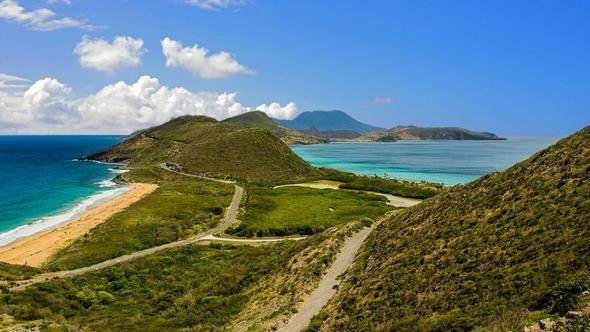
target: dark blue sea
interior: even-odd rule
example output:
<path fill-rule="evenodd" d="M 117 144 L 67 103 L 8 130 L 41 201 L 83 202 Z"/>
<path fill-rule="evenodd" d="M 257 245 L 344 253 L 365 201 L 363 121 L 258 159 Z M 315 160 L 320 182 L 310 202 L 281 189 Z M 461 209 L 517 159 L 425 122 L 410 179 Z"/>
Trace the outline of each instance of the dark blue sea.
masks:
<path fill-rule="evenodd" d="M 519 161 L 526 159 L 538 151 L 556 142 L 558 138 L 543 137 L 539 138 L 532 138 L 512 138 L 500 141 L 455 141 L 451 140 L 423 141 L 401 141 L 389 143 L 334 143 L 326 144 L 290 146 L 296 153 L 314 166 L 330 168 L 367 175 L 374 175 L 412 181 L 424 181 L 440 183 L 451 185 L 473 181 L 483 175 L 504 169 Z"/>
<path fill-rule="evenodd" d="M 110 181 L 119 172 L 116 165 L 101 164 L 93 162 L 77 161 L 75 159 L 93 152 L 101 150 L 119 142 L 122 138 L 118 136 L 0 136 L 0 246 L 20 237 L 52 227 L 69 219 L 82 212 L 90 206 L 119 193 L 125 189 Z"/>

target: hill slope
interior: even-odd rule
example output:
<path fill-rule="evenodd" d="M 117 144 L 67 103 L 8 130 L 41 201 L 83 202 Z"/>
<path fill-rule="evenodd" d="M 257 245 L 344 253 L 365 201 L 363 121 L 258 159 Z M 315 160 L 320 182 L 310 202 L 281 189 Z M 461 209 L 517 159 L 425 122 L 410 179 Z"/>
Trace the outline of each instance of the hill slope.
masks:
<path fill-rule="evenodd" d="M 380 135 L 375 135 L 372 133 L 359 139 L 382 141 L 409 140 L 502 140 L 504 139 L 492 133 L 486 132 L 475 132 L 463 128 L 453 127 L 427 127 L 405 126 L 398 126 L 388 130 Z"/>
<path fill-rule="evenodd" d="M 326 310 L 325 330 L 470 330 L 478 327 L 503 330 L 520 330 L 534 311 L 563 313 L 571 308 L 579 293 L 590 286 L 590 126 L 503 172 L 491 174 L 465 186 L 460 186 L 395 215 L 376 229 L 365 245 L 359 261 L 343 286 L 339 295 Z"/>
<path fill-rule="evenodd" d="M 175 163 L 190 171 L 223 177 L 253 181 L 273 182 L 290 181 L 313 174 L 316 170 L 296 155 L 282 142 L 265 129 L 243 128 L 235 125 L 217 122 L 213 119 L 201 116 L 184 116 L 172 120 L 162 125 L 141 132 L 108 150 L 91 155 L 86 158 L 108 162 L 126 162 L 132 165 L 156 164 L 164 161 Z"/>
<path fill-rule="evenodd" d="M 274 135 L 282 140 L 287 144 L 312 144 L 327 143 L 329 140 L 303 133 L 293 129 L 281 126 L 276 123 L 262 111 L 251 111 L 222 121 L 226 123 L 230 123 L 244 127 L 251 128 L 267 129 Z"/>
<path fill-rule="evenodd" d="M 310 129 L 314 128 L 320 131 L 336 131 L 345 130 L 354 131 L 360 134 L 362 134 L 374 131 L 384 131 L 385 129 L 366 124 L 358 121 L 344 112 L 334 110 L 336 111 L 320 111 L 304 112 L 300 114 L 293 120 L 275 120 L 280 124 L 287 127 L 299 130 Z"/>

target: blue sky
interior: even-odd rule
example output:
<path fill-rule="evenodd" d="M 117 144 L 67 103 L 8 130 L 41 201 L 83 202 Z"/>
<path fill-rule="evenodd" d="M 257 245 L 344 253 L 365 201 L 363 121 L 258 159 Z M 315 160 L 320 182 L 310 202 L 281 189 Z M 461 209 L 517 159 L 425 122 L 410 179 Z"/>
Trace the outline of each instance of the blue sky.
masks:
<path fill-rule="evenodd" d="M 85 100 L 119 80 L 131 85 L 144 75 L 158 80 L 158 87 L 185 87 L 189 92 L 236 93 L 226 110 L 211 110 L 218 118 L 232 113 L 238 103 L 241 110 L 270 109 L 275 102 L 278 111 L 292 116 L 294 107 L 284 110 L 291 101 L 298 111 L 340 109 L 363 121 L 385 127 L 403 124 L 438 126 L 457 126 L 509 135 L 564 135 L 590 124 L 590 3 L 582 1 L 330 1 L 210 0 L 185 0 L 33 1 L 10 1 L 28 12 L 45 8 L 55 13 L 40 27 L 26 17 L 0 13 L 0 73 L 28 79 L 26 86 L 50 77 L 27 95 L 42 96 L 47 90 L 52 97 L 41 105 L 33 97 L 20 101 L 16 87 L 2 95 L 7 112 L 0 108 L 6 132 L 67 132 L 75 118 L 107 108 L 109 103 Z M 95 62 L 81 65 L 81 53 L 73 50 L 87 38 L 87 52 L 100 52 L 95 42 L 101 38 L 110 44 L 117 35 L 143 41 L 135 55 L 139 63 L 111 61 L 111 67 L 96 63 L 101 57 L 93 53 Z M 196 46 L 208 49 L 210 55 L 224 51 L 230 53 L 226 71 L 206 71 L 213 61 L 185 61 L 189 47 Z M 154 106 L 154 114 L 144 115 L 129 111 L 128 117 L 146 117 L 133 123 L 135 127 L 165 119 L 160 106 Z M 175 64 L 167 65 L 161 42 L 166 36 L 179 47 Z M 104 122 L 101 127 L 81 126 L 79 132 L 106 132 L 107 121 L 93 113 L 94 120 Z M 107 101 L 120 94 L 111 91 L 101 94 Z M 29 128 L 19 123 L 22 119 L 39 123 Z M 126 112 L 129 105 L 120 102 L 116 112 Z M 218 105 L 219 94 L 204 99 Z M 49 21 L 64 18 L 75 20 L 65 24 Z M 18 108 L 22 113 L 6 115 Z"/>

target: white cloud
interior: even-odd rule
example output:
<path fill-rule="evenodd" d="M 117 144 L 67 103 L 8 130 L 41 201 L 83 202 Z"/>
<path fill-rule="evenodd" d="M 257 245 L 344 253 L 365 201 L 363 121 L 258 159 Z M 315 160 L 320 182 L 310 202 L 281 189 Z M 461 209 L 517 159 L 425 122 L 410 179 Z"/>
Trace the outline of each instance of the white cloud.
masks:
<path fill-rule="evenodd" d="M 8 21 L 21 24 L 30 29 L 40 31 L 49 31 L 63 28 L 74 27 L 81 28 L 87 30 L 92 30 L 96 27 L 91 26 L 85 21 L 68 17 L 56 18 L 57 14 L 50 9 L 44 8 L 28 11 L 23 7 L 19 3 L 17 0 L 4 0 L 0 2 L 0 17 Z"/>
<path fill-rule="evenodd" d="M 248 0 L 186 0 L 185 3 L 198 7 L 202 9 L 211 10 L 216 10 L 221 8 L 225 8 L 244 5 Z"/>
<path fill-rule="evenodd" d="M 101 71 L 112 72 L 117 69 L 126 66 L 138 66 L 141 62 L 141 55 L 146 51 L 143 47 L 143 40 L 125 36 L 117 36 L 111 43 L 103 38 L 91 39 L 86 36 L 84 36 L 74 49 L 74 53 L 79 56 L 79 62 L 84 67 L 90 68 Z"/>
<path fill-rule="evenodd" d="M 291 102 L 285 105 L 286 106 L 282 106 L 278 103 L 274 102 L 268 105 L 264 104 L 257 107 L 256 110 L 261 111 L 273 118 L 280 119 L 293 119 L 297 113 L 297 108 L 295 103 Z"/>
<path fill-rule="evenodd" d="M 371 103 L 381 105 L 391 104 L 393 101 L 392 97 L 388 96 L 376 96 L 378 97 L 374 97 L 371 101 Z"/>
<path fill-rule="evenodd" d="M 166 65 L 172 67 L 181 67 L 197 74 L 201 77 L 207 79 L 214 79 L 223 78 L 238 74 L 253 74 L 254 72 L 241 64 L 229 53 L 224 51 L 216 53 L 210 54 L 208 49 L 195 45 L 191 47 L 183 47 L 182 43 L 166 38 L 161 41 L 162 51 L 166 58 Z"/>
<path fill-rule="evenodd" d="M 136 130 L 160 124 L 180 115 L 206 115 L 220 120 L 256 109 L 263 111 L 274 117 L 293 116 L 297 106 L 293 102 L 283 106 L 277 103 L 263 104 L 254 108 L 242 105 L 237 99 L 237 93 L 194 92 L 181 87 L 171 88 L 160 83 L 158 79 L 143 75 L 136 82 L 129 84 L 122 81 L 105 86 L 95 94 L 81 98 L 73 97 L 71 88 L 52 78 L 45 78 L 35 82 L 22 94 L 10 94 L 0 90 L 0 133 L 129 133 Z"/>
<path fill-rule="evenodd" d="M 26 82 L 30 82 L 27 79 L 15 76 L 2 73 L 0 73 L 0 90 L 5 89 L 18 89 L 27 87 Z"/>

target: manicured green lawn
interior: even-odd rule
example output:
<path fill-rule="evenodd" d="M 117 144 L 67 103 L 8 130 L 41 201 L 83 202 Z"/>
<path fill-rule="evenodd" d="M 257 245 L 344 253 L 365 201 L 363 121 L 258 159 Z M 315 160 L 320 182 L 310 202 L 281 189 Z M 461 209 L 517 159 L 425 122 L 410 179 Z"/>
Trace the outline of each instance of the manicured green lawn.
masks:
<path fill-rule="evenodd" d="M 52 323 L 57 325 L 56 330 L 79 330 L 104 331 L 108 330 L 131 331 L 179 330 L 185 328 L 197 330 L 217 330 L 244 309 L 249 297 L 247 290 L 261 279 L 286 266 L 292 256 L 308 245 L 302 241 L 287 241 L 275 244 L 261 246 L 195 245 L 159 253 L 128 263 L 70 279 L 57 280 L 32 286 L 24 291 L 0 295 L 0 314 L 8 314 L 21 321 L 43 320 L 45 327 Z"/>
<path fill-rule="evenodd" d="M 385 204 L 385 199 L 380 196 L 354 192 L 325 189 L 318 189 L 299 187 L 284 187 L 275 189 L 258 186 L 250 186 L 244 205 L 245 212 L 242 218 L 242 223 L 235 228 L 228 231 L 228 233 L 241 236 L 279 236 L 296 234 L 307 235 L 313 234 L 333 226 L 365 218 L 378 218 L 391 208 Z"/>
<path fill-rule="evenodd" d="M 161 169 L 152 174 L 142 170 L 136 174 L 130 174 L 135 179 L 148 180 L 152 182 L 159 182 L 160 187 L 147 196 L 93 229 L 88 234 L 57 253 L 45 267 L 53 270 L 78 268 L 96 263 L 125 254 L 185 238 L 203 231 L 218 224 L 223 216 L 223 212 L 230 202 L 234 190 L 233 185 L 168 174 Z"/>

